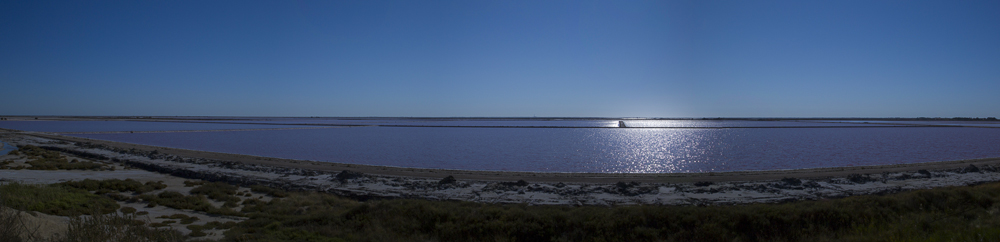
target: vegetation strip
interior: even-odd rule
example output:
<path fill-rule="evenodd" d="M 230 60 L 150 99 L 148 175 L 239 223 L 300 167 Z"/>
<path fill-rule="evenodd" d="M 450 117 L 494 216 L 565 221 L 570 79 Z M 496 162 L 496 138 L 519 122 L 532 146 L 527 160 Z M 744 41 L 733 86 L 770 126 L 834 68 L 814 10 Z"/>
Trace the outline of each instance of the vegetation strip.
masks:
<path fill-rule="evenodd" d="M 977 186 L 942 188 L 879 196 L 861 196 L 830 200 L 783 203 L 719 206 L 660 206 L 650 205 L 628 206 L 530 206 L 523 204 L 490 204 L 463 202 L 401 199 L 361 202 L 328 194 L 312 192 L 291 192 L 288 197 L 264 202 L 254 199 L 244 201 L 244 207 L 238 213 L 251 219 L 238 223 L 210 223 L 186 226 L 192 231 L 188 237 L 201 237 L 205 230 L 226 229 L 224 241 L 470 241 L 485 238 L 507 241 L 792 241 L 808 240 L 829 241 L 909 241 L 922 240 L 967 241 L 1000 237 L 1000 197 L 1000 184 L 992 183 Z M 119 241 L 179 241 L 180 234 L 145 224 L 132 215 L 115 215 L 106 210 L 94 217 L 73 219 L 69 234 L 83 238 L 65 241 L 104 241 L 108 238 L 127 238 Z M 10 200 L 12 196 L 38 201 L 61 197 L 78 197 L 86 192 L 68 189 L 72 184 L 60 184 L 48 186 L 7 183 L 0 186 L 0 198 L 4 206 L 17 207 L 24 203 Z M 29 211 L 60 213 L 51 209 L 60 207 L 51 203 L 45 206 L 22 208 Z M 161 238 L 154 240 L 128 240 L 125 231 L 141 231 L 142 238 Z M 167 216 L 185 223 L 186 215 Z M 62 208 L 68 211 L 84 211 L 88 207 Z M 0 222 L 13 223 L 18 221 L 0 217 Z M 95 181 L 104 184 L 116 184 L 120 181 Z M 9 224 L 0 224 L 0 228 L 18 228 Z"/>

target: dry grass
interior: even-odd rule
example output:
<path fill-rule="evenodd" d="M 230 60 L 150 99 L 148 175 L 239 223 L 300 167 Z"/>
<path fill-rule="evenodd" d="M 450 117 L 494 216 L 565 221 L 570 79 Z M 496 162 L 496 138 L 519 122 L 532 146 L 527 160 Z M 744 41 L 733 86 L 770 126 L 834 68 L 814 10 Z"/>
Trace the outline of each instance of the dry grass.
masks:
<path fill-rule="evenodd" d="M 36 226 L 30 226 L 26 223 L 21 211 L 1 206 L 0 207 L 0 241 L 14 242 L 29 241 L 37 241 L 38 233 L 37 235 L 38 227 Z"/>
<path fill-rule="evenodd" d="M 76 217 L 70 221 L 69 228 L 66 238 L 61 241 L 68 242 L 159 242 L 176 242 L 185 241 L 185 236 L 176 230 L 151 228 L 145 225 L 145 222 L 136 219 L 134 215 L 128 214 L 123 215 L 116 213 L 110 213 L 84 217 Z"/>

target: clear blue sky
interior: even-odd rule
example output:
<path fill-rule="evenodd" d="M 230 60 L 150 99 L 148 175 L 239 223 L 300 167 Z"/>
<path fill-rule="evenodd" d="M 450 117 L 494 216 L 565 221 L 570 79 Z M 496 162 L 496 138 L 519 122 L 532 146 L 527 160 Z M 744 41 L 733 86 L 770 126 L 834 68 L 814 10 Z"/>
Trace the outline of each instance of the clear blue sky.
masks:
<path fill-rule="evenodd" d="M 566 116 L 595 117 L 977 117 L 1000 116 L 1000 1 L 345 1 L 10 1 L 0 1 L 0 115 L 237 115 L 260 116 Z"/>

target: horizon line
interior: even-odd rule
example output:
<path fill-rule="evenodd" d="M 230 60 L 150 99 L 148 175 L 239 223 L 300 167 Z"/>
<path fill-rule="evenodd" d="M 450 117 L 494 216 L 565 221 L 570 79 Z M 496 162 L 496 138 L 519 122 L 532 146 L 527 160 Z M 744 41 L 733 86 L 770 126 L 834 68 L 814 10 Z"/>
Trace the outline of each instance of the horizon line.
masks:
<path fill-rule="evenodd" d="M 836 117 L 829 116 L 825 117 L 730 117 L 720 116 L 698 117 L 611 117 L 589 116 L 476 116 L 252 116 L 230 115 L 0 115 L 0 117 L 36 117 L 57 118 L 61 117 L 70 118 L 103 118 L 126 119 L 151 119 L 196 117 L 215 118 L 350 118 L 354 119 L 361 118 L 390 119 L 390 118 L 425 119 L 647 119 L 670 120 L 709 120 L 718 119 L 722 120 L 727 119 L 794 119 L 805 120 L 838 119 L 854 120 L 871 119 L 961 119 L 984 120 L 996 120 L 996 117 L 963 117 L 959 116 L 953 117 L 932 117 L 928 116 L 914 117 Z"/>

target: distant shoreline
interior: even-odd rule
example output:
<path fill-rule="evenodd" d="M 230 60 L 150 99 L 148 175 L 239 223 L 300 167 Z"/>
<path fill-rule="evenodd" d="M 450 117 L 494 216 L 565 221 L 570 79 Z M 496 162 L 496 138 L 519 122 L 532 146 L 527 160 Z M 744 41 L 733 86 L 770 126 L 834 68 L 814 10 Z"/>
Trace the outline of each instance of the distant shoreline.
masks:
<path fill-rule="evenodd" d="M 902 117 L 710 117 L 690 118 L 646 117 L 390 117 L 386 116 L 366 117 L 339 117 L 335 116 L 323 117 L 315 116 L 311 117 L 301 116 L 76 116 L 54 115 L 0 115 L 4 117 L 12 117 L 16 120 L 33 120 L 37 118 L 52 120 L 93 120 L 154 121 L 158 120 L 165 121 L 192 120 L 232 120 L 265 119 L 283 119 L 287 118 L 306 119 L 331 119 L 354 120 L 390 120 L 397 119 L 420 120 L 718 120 L 761 121 L 793 121 L 797 120 L 812 121 L 1000 121 L 995 117 Z"/>
<path fill-rule="evenodd" d="M 7 121 L 129 121 L 156 122 L 191 123 L 230 124 L 295 126 L 312 127 L 395 127 L 418 128 L 536 128 L 559 129 L 738 129 L 839 128 L 901 128 L 934 127 L 1000 128 L 1000 121 L 994 117 L 980 118 L 967 118 L 963 117 L 947 118 L 644 118 L 628 117 L 620 118 L 598 117 L 255 117 L 221 116 L 215 117 L 193 116 L 38 116 L 4 116 L 15 118 Z M 249 121 L 270 121 L 274 119 L 290 119 L 345 120 L 408 120 L 431 121 L 480 121 L 484 120 L 503 121 L 585 121 L 589 120 L 624 121 L 667 121 L 671 120 L 686 121 L 694 120 L 707 121 L 780 121 L 788 122 L 805 121 L 847 121 L 849 122 L 817 122 L 833 124 L 841 123 L 856 124 L 852 126 L 839 125 L 777 126 L 701 126 L 693 127 L 663 126 L 648 127 L 638 126 L 620 127 L 619 125 L 607 126 L 564 126 L 528 125 L 521 126 L 515 125 L 439 125 L 417 124 L 370 124 L 348 123 L 282 123 L 248 122 Z M 994 126 L 922 124 L 904 123 L 858 123 L 849 121 L 942 121 L 975 122 L 995 122 L 999 126 Z M 54 132 L 58 133 L 71 133 L 69 132 Z"/>

